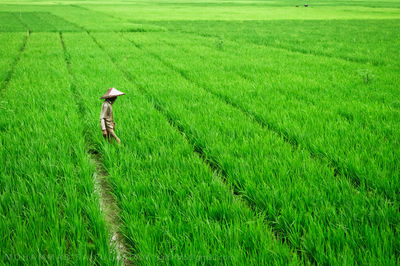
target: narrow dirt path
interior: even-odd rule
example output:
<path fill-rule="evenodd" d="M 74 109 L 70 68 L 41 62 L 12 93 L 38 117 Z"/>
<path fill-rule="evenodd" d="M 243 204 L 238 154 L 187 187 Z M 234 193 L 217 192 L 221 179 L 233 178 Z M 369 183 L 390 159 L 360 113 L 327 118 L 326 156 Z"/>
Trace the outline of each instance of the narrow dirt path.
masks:
<path fill-rule="evenodd" d="M 100 209 L 104 216 L 106 222 L 109 229 L 110 239 L 110 243 L 111 247 L 115 250 L 117 257 L 118 262 L 124 265 L 132 265 L 132 263 L 128 256 L 129 253 L 123 236 L 119 230 L 120 224 L 119 213 L 120 215 L 120 210 L 114 197 L 112 193 L 112 188 L 107 178 L 108 174 L 104 168 L 101 159 L 100 155 L 96 152 L 90 152 L 91 161 L 95 166 L 95 171 L 93 175 L 93 179 L 95 191 L 99 196 Z"/>
<path fill-rule="evenodd" d="M 94 192 L 98 194 L 99 199 L 100 209 L 104 216 L 109 232 L 111 249 L 116 253 L 118 264 L 125 265 L 133 265 L 132 261 L 129 255 L 129 249 L 123 235 L 120 231 L 121 223 L 119 216 L 120 214 L 120 210 L 112 192 L 112 187 L 108 180 L 109 175 L 103 165 L 101 156 L 97 150 L 89 150 L 88 152 L 91 162 L 95 165 L 95 170 L 93 174 Z M 75 95 L 79 93 L 76 90 L 70 62 L 68 54 L 61 31 L 59 34 L 61 43 L 63 49 L 68 72 L 71 83 L 71 90 Z M 85 118 L 85 108 L 79 97 L 74 97 L 82 118 Z M 85 140 L 87 144 L 91 143 L 91 140 L 86 138 Z"/>

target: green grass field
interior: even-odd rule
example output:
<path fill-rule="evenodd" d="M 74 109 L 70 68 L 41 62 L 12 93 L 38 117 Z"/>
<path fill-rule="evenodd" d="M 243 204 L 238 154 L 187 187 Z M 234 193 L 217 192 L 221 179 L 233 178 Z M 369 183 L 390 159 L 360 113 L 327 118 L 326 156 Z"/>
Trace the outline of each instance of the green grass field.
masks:
<path fill-rule="evenodd" d="M 164 263 L 174 265 L 310 265 L 400 265 L 400 2 L 396 0 L 307 1 L 290 0 L 274 1 L 263 0 L 113 1 L 23 1 L 0 2 L 0 265 L 106 265 L 137 264 L 152 265 Z M 126 93 L 113 106 L 117 134 L 122 140 L 121 146 L 103 141 L 99 120 L 102 96 L 110 86 Z"/>

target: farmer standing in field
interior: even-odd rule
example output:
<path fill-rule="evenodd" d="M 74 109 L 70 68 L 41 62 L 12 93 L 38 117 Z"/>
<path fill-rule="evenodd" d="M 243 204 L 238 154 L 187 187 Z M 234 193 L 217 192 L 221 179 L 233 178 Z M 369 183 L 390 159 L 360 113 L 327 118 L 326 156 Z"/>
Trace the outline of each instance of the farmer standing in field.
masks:
<path fill-rule="evenodd" d="M 101 128 L 103 133 L 103 137 L 109 141 L 111 137 L 115 138 L 118 144 L 120 143 L 120 139 L 117 136 L 114 131 L 115 127 L 115 123 L 113 119 L 113 115 L 112 106 L 118 96 L 125 95 L 125 93 L 119 91 L 114 88 L 110 88 L 105 94 L 104 96 L 99 99 L 105 99 L 105 100 L 102 105 L 100 117 Z"/>

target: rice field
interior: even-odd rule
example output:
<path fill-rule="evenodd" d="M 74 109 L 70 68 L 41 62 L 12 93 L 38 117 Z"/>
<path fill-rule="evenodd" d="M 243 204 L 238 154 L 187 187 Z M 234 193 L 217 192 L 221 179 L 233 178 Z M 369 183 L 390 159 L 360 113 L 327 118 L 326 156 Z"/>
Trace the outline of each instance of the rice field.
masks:
<path fill-rule="evenodd" d="M 355 1 L 325 1 L 301 2 L 296 0 L 200 1 L 41 1 L 22 1 L 0 2 L 0 263 L 14 265 L 151 265 L 158 264 L 187 265 L 399 265 L 400 260 L 400 3 L 393 0 Z M 113 107 L 117 134 L 122 141 L 121 145 L 104 141 L 99 122 L 102 95 L 111 86 L 127 94 L 118 98 Z"/>

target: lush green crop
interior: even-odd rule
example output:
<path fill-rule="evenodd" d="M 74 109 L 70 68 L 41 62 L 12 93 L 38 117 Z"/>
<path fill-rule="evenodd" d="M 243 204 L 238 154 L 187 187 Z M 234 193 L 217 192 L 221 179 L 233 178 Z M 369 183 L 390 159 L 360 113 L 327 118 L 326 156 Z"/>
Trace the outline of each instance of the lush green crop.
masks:
<path fill-rule="evenodd" d="M 150 22 L 162 25 L 174 31 L 188 32 L 199 35 L 216 37 L 222 41 L 226 39 L 237 42 L 243 46 L 247 46 L 246 43 L 251 43 L 278 48 L 301 53 L 326 56 L 368 64 L 363 68 L 369 68 L 373 65 L 387 65 L 399 69 L 400 56 L 398 50 L 400 43 L 400 32 L 396 29 L 400 27 L 399 19 L 393 20 L 385 19 L 383 20 L 319 20 L 249 21 L 244 22 L 240 21 L 186 21 Z"/>
<path fill-rule="evenodd" d="M 151 105 L 124 76 L 122 72 L 113 64 L 87 34 L 65 34 L 64 37 L 74 78 L 74 85 L 77 91 L 76 96 L 80 98 L 88 124 L 89 134 L 96 140 L 94 144 L 101 149 L 106 167 L 110 174 L 110 181 L 121 207 L 124 233 L 135 250 L 134 259 L 139 262 L 155 262 L 165 260 L 181 264 L 186 260 L 202 261 L 213 260 L 237 263 L 264 263 L 268 262 L 287 263 L 295 258 L 286 247 L 276 241 L 263 223 L 263 216 L 256 215 L 241 202 L 236 200 L 229 190 L 222 182 L 221 177 L 203 163 L 179 132 L 168 124 L 168 120 Z M 97 128 L 99 99 L 90 95 L 101 95 L 105 84 L 123 88 L 127 95 L 116 102 L 115 111 L 118 115 L 117 130 L 123 139 L 129 140 L 123 146 L 116 148 L 101 141 Z M 119 125 L 118 121 L 130 121 Z"/>
<path fill-rule="evenodd" d="M 19 57 L 20 51 L 23 47 L 27 37 L 26 34 L 18 33 L 0 33 L 0 88 L 4 88 L 11 77 L 12 72 Z"/>
<path fill-rule="evenodd" d="M 296 0 L 274 1 L 144 1 L 23 1 L 2 1 L 0 11 L 0 264 L 115 265 L 129 263 L 151 265 L 163 263 L 181 265 L 203 264 L 252 265 L 355 264 L 400 265 L 400 163 L 400 79 L 399 75 L 400 5 L 396 0 L 352 1 L 313 1 L 308 8 Z M 104 141 L 100 129 L 100 98 L 109 86 L 127 93 L 113 105 L 117 135 L 123 140 L 121 145 Z"/>
<path fill-rule="evenodd" d="M 337 251 L 352 254 L 347 258 L 352 262 L 367 262 L 379 256 L 393 262 L 397 259 L 391 255 L 393 246 L 398 246 L 394 225 L 398 224 L 400 218 L 395 207 L 380 196 L 371 194 L 362 188 L 356 189 L 348 179 L 335 177 L 334 170 L 328 164 L 317 161 L 304 149 L 295 149 L 273 132 L 262 128 L 237 109 L 183 78 L 180 73 L 170 69 L 157 60 L 136 47 L 132 47 L 132 43 L 123 39 L 116 34 L 106 36 L 118 41 L 108 44 L 104 34 L 94 34 L 99 37 L 101 43 L 123 70 L 128 71 L 138 85 L 163 111 L 172 120 L 187 134 L 192 144 L 203 152 L 208 160 L 213 162 L 226 174 L 228 182 L 253 205 L 260 211 L 266 213 L 271 226 L 283 234 L 294 247 L 305 252 L 305 255 L 322 262 L 335 262 L 338 258 Z M 133 34 L 128 37 L 140 42 L 142 34 Z M 371 257 L 359 255 L 367 250 L 375 250 Z M 366 220 L 358 220 L 365 215 L 366 210 L 374 218 Z M 378 226 L 384 226 L 384 229 L 377 231 Z M 146 42 L 146 47 L 151 48 L 151 44 Z M 365 243 L 363 237 L 370 239 Z M 378 242 L 383 245 L 377 247 Z"/>
<path fill-rule="evenodd" d="M 399 111 L 393 108 L 398 104 L 399 90 L 390 88 L 399 81 L 396 72 L 378 68 L 371 68 L 379 76 L 368 84 L 358 74 L 363 65 L 322 57 L 313 57 L 290 53 L 283 51 L 254 46 L 244 47 L 235 43 L 225 42 L 222 50 L 217 48 L 218 42 L 212 39 L 195 38 L 185 35 L 177 35 L 170 39 L 170 32 L 165 39 L 165 34 L 148 34 L 134 39 L 140 46 L 162 58 L 169 64 L 174 66 L 193 82 L 203 87 L 255 117 L 262 123 L 300 145 L 305 144 L 313 154 L 327 158 L 341 172 L 360 185 L 376 188 L 390 199 L 396 200 L 400 192 L 400 184 L 395 180 L 400 169 L 395 159 L 399 157 L 400 145 L 397 137 L 400 133 L 399 128 L 388 126 L 400 123 Z M 172 44 L 159 47 L 158 36 L 163 40 Z M 271 54 L 266 60 L 261 59 L 264 54 Z"/>
<path fill-rule="evenodd" d="M 123 1 L 118 3 L 112 2 L 97 3 L 96 5 L 82 3 L 81 5 L 88 9 L 119 17 L 129 18 L 133 20 L 148 21 L 191 21 L 195 20 L 200 21 L 206 20 L 223 21 L 239 21 L 280 20 L 294 19 L 299 21 L 306 20 L 362 19 L 399 18 L 399 4 L 397 0 L 386 1 L 383 4 L 380 0 L 371 2 L 363 1 L 343 1 L 337 5 L 335 1 L 317 1 L 307 2 L 296 0 L 285 0 L 281 1 L 257 0 L 243 1 L 239 0 L 227 1 L 185 1 L 181 2 L 177 1 L 164 0 L 160 4 L 156 5 L 150 1 L 143 1 L 136 4 L 132 9 L 132 5 Z M 310 5 L 307 9 L 302 6 L 307 3 Z"/>
<path fill-rule="evenodd" d="M 19 19 L 18 15 L 16 13 L 8 12 L 0 12 L 0 22 L 1 20 L 0 28 L 0 32 L 8 32 L 21 31 L 25 31 L 26 29 Z"/>
<path fill-rule="evenodd" d="M 109 247 L 106 226 L 100 213 L 97 195 L 94 192 L 92 176 L 94 168 L 86 154 L 79 114 L 69 89 L 69 83 L 62 51 L 57 34 L 45 34 L 31 34 L 21 59 L 16 67 L 15 72 L 7 88 L 2 93 L 2 106 L 0 120 L 1 127 L 0 144 L 0 170 L 1 174 L 0 185 L 1 192 L 0 209 L 1 255 L 2 263 L 41 264 L 78 264 L 89 265 L 96 262 L 111 263 L 114 259 Z"/>

